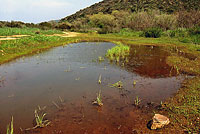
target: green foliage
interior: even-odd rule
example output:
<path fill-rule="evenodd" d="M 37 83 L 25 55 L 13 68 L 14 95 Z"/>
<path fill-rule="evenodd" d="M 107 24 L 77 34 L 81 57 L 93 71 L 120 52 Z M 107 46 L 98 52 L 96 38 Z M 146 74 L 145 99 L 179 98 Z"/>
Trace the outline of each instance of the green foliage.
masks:
<path fill-rule="evenodd" d="M 53 34 L 58 33 L 56 34 L 61 33 L 63 32 L 56 30 L 42 30 L 38 28 L 26 28 L 28 27 L 22 28 L 15 28 L 3 27 L 5 28 L 0 28 L 0 36 L 4 36 L 17 35 L 35 35 L 37 31 L 38 32 L 41 34 Z"/>
<path fill-rule="evenodd" d="M 162 31 L 160 28 L 150 28 L 148 29 L 143 32 L 143 36 L 147 37 L 148 38 L 157 38 L 161 37 Z"/>
<path fill-rule="evenodd" d="M 38 35 L 34 35 L 36 36 L 24 37 L 20 39 L 4 41 L 1 42 L 0 49 L 4 53 L 0 54 L 0 63 L 2 63 L 9 60 L 10 59 L 17 57 L 21 55 L 23 55 L 31 53 L 37 50 L 48 48 L 51 46 L 54 46 L 56 43 L 59 44 L 64 41 L 64 39 L 60 37 L 52 36 Z"/>
<path fill-rule="evenodd" d="M 11 118 L 11 122 L 7 127 L 7 134 L 13 134 L 14 133 L 13 122 L 13 117 Z"/>
<path fill-rule="evenodd" d="M 127 37 L 140 37 L 138 36 L 142 33 L 139 31 L 134 31 L 128 28 L 125 28 L 121 29 L 119 33 L 115 33 L 115 35 Z"/>
<path fill-rule="evenodd" d="M 200 44 L 200 34 L 196 35 L 191 36 L 191 39 L 194 44 Z"/>
<path fill-rule="evenodd" d="M 92 103 L 94 104 L 97 104 L 99 106 L 103 106 L 103 104 L 101 96 L 101 89 L 97 95 L 97 96 L 96 100 Z"/>
<path fill-rule="evenodd" d="M 141 102 L 141 98 L 140 100 L 138 96 L 137 95 L 134 101 L 134 103 L 136 106 L 140 106 L 139 105 Z"/>
<path fill-rule="evenodd" d="M 91 25 L 95 27 L 101 28 L 101 30 L 97 32 L 104 34 L 108 32 L 112 32 L 113 30 L 113 26 L 114 28 L 116 24 L 115 23 L 115 19 L 113 15 L 108 14 L 98 13 L 99 14 L 95 14 L 89 17 Z"/>
<path fill-rule="evenodd" d="M 200 26 L 196 26 L 189 29 L 189 34 L 192 35 L 200 35 Z"/>
<path fill-rule="evenodd" d="M 48 126 L 50 123 L 50 121 L 44 119 L 44 118 L 46 115 L 46 113 L 42 112 L 42 111 L 39 107 L 39 110 L 35 110 L 35 116 L 36 124 L 35 128 L 40 127 L 40 128 Z"/>
<path fill-rule="evenodd" d="M 121 89 L 123 87 L 123 83 L 120 81 L 119 81 L 115 83 L 110 85 L 110 87 L 115 87 Z"/>
<path fill-rule="evenodd" d="M 123 43 L 117 42 L 115 43 L 118 44 L 118 45 L 112 48 L 107 50 L 106 56 L 110 61 L 114 61 L 119 62 L 121 60 L 126 60 L 129 55 L 130 49 L 130 47 L 126 45 L 121 44 Z"/>
<path fill-rule="evenodd" d="M 199 128 L 200 124 L 199 120 L 200 116 L 200 95 L 199 97 L 200 91 L 200 77 L 196 77 L 189 80 L 185 80 L 185 81 L 183 84 L 183 88 L 180 89 L 178 94 L 173 98 L 171 98 L 169 103 L 167 103 L 166 108 L 166 109 L 173 120 L 173 124 L 175 122 L 178 122 L 181 127 L 187 131 L 189 133 L 199 133 Z"/>

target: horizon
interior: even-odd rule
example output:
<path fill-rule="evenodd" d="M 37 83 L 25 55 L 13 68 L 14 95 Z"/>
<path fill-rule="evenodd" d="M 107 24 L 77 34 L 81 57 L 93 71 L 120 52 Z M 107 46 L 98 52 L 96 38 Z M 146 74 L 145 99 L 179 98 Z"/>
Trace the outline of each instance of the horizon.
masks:
<path fill-rule="evenodd" d="M 0 8 L 0 21 L 19 21 L 27 23 L 38 23 L 42 22 L 55 20 L 59 20 L 65 17 L 73 14 L 80 10 L 90 6 L 103 0 L 85 0 L 87 1 L 79 0 L 74 1 L 72 0 L 68 0 L 67 2 L 64 0 L 17 0 L 19 1 L 13 0 L 0 0 L 1 3 Z"/>

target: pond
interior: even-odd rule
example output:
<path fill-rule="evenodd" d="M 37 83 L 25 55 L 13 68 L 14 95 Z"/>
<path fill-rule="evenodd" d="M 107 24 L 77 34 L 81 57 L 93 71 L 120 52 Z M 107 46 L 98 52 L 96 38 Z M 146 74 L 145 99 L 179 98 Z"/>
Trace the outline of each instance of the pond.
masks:
<path fill-rule="evenodd" d="M 23 57 L 17 60 L 0 66 L 0 128 L 1 132 L 5 132 L 7 125 L 10 121 L 12 115 L 14 118 L 14 125 L 17 132 L 19 132 L 21 128 L 28 128 L 33 127 L 34 114 L 34 110 L 39 106 L 43 107 L 46 106 L 47 118 L 50 120 L 55 118 L 55 112 L 58 111 L 57 105 L 61 108 L 61 101 L 64 101 L 63 115 L 58 114 L 57 116 L 61 117 L 65 115 L 69 124 L 73 122 L 77 123 L 84 122 L 82 127 L 86 129 L 90 127 L 91 120 L 95 120 L 96 125 L 103 125 L 109 119 L 108 126 L 113 127 L 113 122 L 115 127 L 118 127 L 123 124 L 128 126 L 133 122 L 129 122 L 130 118 L 138 119 L 131 112 L 134 107 L 134 101 L 137 96 L 141 101 L 141 106 L 145 107 L 152 103 L 159 105 L 160 102 L 172 96 L 180 88 L 180 84 L 183 79 L 183 76 L 179 75 L 170 67 L 165 62 L 166 58 L 169 54 L 162 47 L 144 46 L 131 46 L 131 52 L 129 57 L 129 62 L 123 66 L 118 65 L 114 63 L 110 63 L 108 59 L 105 58 L 106 51 L 116 45 L 112 43 L 100 42 L 82 43 L 75 43 L 60 47 L 54 48 L 39 54 L 33 56 Z M 96 99 L 96 95 L 101 89 L 103 104 L 105 105 L 100 109 L 91 104 Z M 123 87 L 122 89 L 110 87 L 110 85 L 119 81 L 123 82 Z M 70 132 L 78 128 L 74 125 L 68 128 Z M 99 57 L 104 57 L 104 61 L 98 61 Z M 101 74 L 101 84 L 98 83 L 99 77 Z M 137 84 L 132 84 L 134 80 Z M 140 114 L 139 110 L 137 115 Z"/>

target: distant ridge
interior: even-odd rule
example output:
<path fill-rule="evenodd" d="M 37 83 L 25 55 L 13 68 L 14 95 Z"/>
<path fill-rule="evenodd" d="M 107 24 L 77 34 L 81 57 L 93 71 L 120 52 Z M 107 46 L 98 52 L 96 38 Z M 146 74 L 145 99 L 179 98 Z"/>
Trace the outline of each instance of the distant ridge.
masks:
<path fill-rule="evenodd" d="M 127 10 L 133 12 L 141 10 L 149 10 L 156 9 L 161 11 L 170 13 L 181 10 L 199 10 L 200 8 L 200 0 L 104 0 L 104 1 L 97 3 L 91 6 L 81 10 L 73 14 L 62 19 L 61 18 L 61 22 L 64 21 L 72 22 L 76 20 L 78 18 L 84 17 L 87 15 L 97 14 L 97 13 L 101 12 L 110 14 L 114 10 Z"/>

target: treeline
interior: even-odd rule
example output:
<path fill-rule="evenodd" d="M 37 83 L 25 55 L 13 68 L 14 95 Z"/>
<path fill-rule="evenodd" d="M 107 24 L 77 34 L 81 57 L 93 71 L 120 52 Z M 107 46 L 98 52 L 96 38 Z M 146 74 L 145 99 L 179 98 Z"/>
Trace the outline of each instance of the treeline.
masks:
<path fill-rule="evenodd" d="M 13 28 L 27 28 L 25 27 L 32 28 L 38 28 L 43 30 L 58 29 L 62 30 L 66 30 L 71 28 L 71 24 L 64 22 L 66 23 L 57 23 L 56 21 L 42 22 L 37 24 L 31 23 L 26 23 L 19 21 L 10 21 L 12 22 L 4 21 L 0 21 L 0 28 L 8 27 Z"/>
<path fill-rule="evenodd" d="M 70 29 L 74 31 L 85 32 L 89 32 L 96 31 L 99 33 L 114 33 L 118 32 L 122 29 L 127 28 L 136 31 L 142 31 L 146 30 L 150 28 L 159 28 L 164 31 L 169 30 L 174 30 L 180 28 L 192 28 L 198 26 L 200 26 L 200 11 L 191 11 L 189 12 L 185 11 L 181 11 L 171 14 L 162 13 L 159 11 L 146 11 L 136 12 L 132 13 L 127 11 L 120 11 L 116 10 L 109 14 L 104 14 L 100 12 L 100 13 L 92 15 L 89 15 L 85 17 L 77 19 L 77 20 L 71 23 L 65 22 L 68 25 L 70 25 Z"/>
<path fill-rule="evenodd" d="M 192 10 L 194 11 L 181 11 L 171 14 L 163 13 L 158 10 L 136 12 L 122 11 L 115 10 L 110 14 L 105 14 L 101 12 L 97 14 L 90 15 L 80 18 L 77 19 L 70 23 L 65 21 L 55 22 L 57 21 L 42 22 L 38 24 L 19 22 L 21 21 L 14 21 L 8 22 L 0 21 L 0 27 L 15 27 L 19 28 L 28 27 L 39 28 L 44 30 L 53 29 L 57 29 L 74 31 L 81 32 L 95 32 L 95 31 L 99 33 L 116 33 L 121 31 L 119 30 L 126 28 L 135 31 L 142 31 L 146 30 L 150 28 L 158 28 L 164 31 L 169 30 L 174 30 L 180 28 L 185 28 L 187 29 L 200 26 L 200 11 Z"/>

